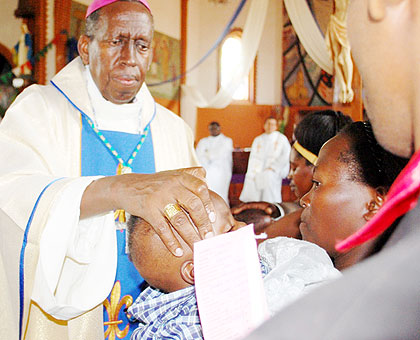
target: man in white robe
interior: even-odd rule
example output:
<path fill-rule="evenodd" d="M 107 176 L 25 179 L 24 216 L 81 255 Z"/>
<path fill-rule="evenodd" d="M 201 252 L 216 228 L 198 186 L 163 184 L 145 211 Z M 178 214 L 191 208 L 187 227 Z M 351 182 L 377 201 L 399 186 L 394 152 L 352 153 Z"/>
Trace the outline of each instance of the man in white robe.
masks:
<path fill-rule="evenodd" d="M 281 191 L 283 178 L 287 177 L 289 170 L 289 158 L 291 147 L 287 137 L 278 131 L 278 124 L 276 118 L 270 117 L 266 119 L 264 126 L 265 133 L 255 138 L 253 142 L 248 163 L 247 173 L 245 177 L 243 189 L 240 196 L 240 200 L 244 202 L 259 201 L 264 201 L 272 203 L 278 203 L 282 202 Z"/>
<path fill-rule="evenodd" d="M 108 301 L 109 321 L 105 326 L 105 337 L 121 339 L 127 337 L 127 328 L 120 329 L 120 312 L 129 306 L 131 297 L 122 293 L 124 282 L 114 281 L 120 270 L 119 260 L 125 249 L 117 250 L 117 242 L 125 230 L 116 230 L 113 211 L 121 209 L 144 218 L 150 223 L 159 227 L 158 234 L 172 253 L 180 257 L 184 252 L 170 230 L 171 223 L 191 247 L 196 240 L 213 234 L 214 208 L 209 199 L 201 169 L 163 171 L 197 165 L 192 133 L 182 119 L 155 103 L 143 81 L 151 60 L 151 45 L 153 33 L 153 20 L 146 1 L 113 1 L 95 0 L 88 10 L 97 5 L 93 10 L 90 32 L 79 39 L 79 57 L 70 63 L 45 86 L 34 85 L 25 90 L 14 102 L 0 126 L 1 169 L 0 176 L 0 301 L 3 317 L 0 327 L 0 339 L 78 340 L 104 339 L 103 300 Z M 100 133 L 110 142 L 116 135 L 120 147 L 128 150 L 128 158 L 118 146 L 111 150 L 101 138 Z M 177 201 L 187 210 L 200 231 L 198 235 L 185 214 L 176 205 Z M 146 173 L 114 175 L 125 168 L 134 172 L 148 166 Z M 137 152 L 123 142 L 135 139 L 141 147 Z M 115 159 L 115 153 L 124 157 L 124 167 Z M 112 289 L 111 301 L 105 300 Z M 105 164 L 110 170 L 100 170 Z M 203 205 L 197 206 L 198 199 Z"/>
<path fill-rule="evenodd" d="M 197 158 L 206 171 L 206 180 L 209 188 L 219 194 L 229 205 L 229 200 L 228 196 L 229 192 L 229 187 L 232 175 L 232 162 L 233 143 L 231 138 L 227 137 L 221 133 L 220 124 L 217 122 L 211 122 L 208 127 L 210 134 L 210 136 L 204 138 L 199 141 L 196 148 Z"/>

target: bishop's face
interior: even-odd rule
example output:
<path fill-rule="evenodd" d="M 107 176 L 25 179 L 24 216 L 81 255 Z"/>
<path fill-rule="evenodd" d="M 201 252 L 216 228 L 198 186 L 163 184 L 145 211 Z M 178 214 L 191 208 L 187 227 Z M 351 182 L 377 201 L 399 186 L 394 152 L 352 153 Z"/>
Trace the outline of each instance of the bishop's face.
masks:
<path fill-rule="evenodd" d="M 140 89 L 143 83 L 152 59 L 153 19 L 149 11 L 141 3 L 125 2 L 115 2 L 102 8 L 99 21 L 97 25 L 98 29 L 92 38 L 85 37 L 87 46 L 86 53 L 80 53 L 84 64 L 89 64 L 90 71 L 93 79 L 104 98 L 116 104 L 121 104 L 131 102 Z"/>

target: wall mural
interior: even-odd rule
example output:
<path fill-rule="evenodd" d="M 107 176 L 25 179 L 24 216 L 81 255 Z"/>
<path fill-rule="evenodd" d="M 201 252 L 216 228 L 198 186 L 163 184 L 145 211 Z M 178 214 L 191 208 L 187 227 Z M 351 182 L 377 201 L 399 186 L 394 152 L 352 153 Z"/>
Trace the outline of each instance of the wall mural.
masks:
<path fill-rule="evenodd" d="M 306 52 L 293 28 L 285 8 L 284 7 L 283 49 L 283 95 L 282 102 L 283 106 L 320 106 L 331 105 L 333 98 L 333 77 L 321 69 L 311 58 Z M 313 0 L 307 0 L 312 12 L 314 16 L 313 5 Z"/>
<path fill-rule="evenodd" d="M 87 8 L 87 6 L 80 3 L 76 1 L 72 1 L 71 5 L 70 22 L 69 34 L 67 44 L 67 61 L 69 62 L 78 56 L 77 45 L 78 38 L 84 33 L 85 29 L 85 15 Z"/>
<path fill-rule="evenodd" d="M 152 63 L 146 77 L 146 84 L 156 84 L 176 77 L 181 73 L 180 64 L 181 57 L 180 48 L 181 50 L 180 40 L 171 37 L 159 32 L 155 31 L 154 36 L 153 50 L 154 50 Z M 174 80 L 176 81 L 169 82 L 156 86 L 150 86 L 149 89 L 154 97 L 172 100 L 179 100 L 180 80 Z"/>

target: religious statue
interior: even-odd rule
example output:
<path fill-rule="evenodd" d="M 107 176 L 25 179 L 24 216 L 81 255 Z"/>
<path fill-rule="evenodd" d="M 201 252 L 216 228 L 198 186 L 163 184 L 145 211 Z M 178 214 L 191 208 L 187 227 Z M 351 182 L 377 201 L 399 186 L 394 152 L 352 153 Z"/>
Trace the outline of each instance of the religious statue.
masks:
<path fill-rule="evenodd" d="M 21 35 L 18 42 L 12 50 L 13 60 L 16 66 L 13 72 L 15 76 L 26 75 L 30 75 L 32 71 L 32 67 L 30 64 L 30 59 L 31 61 L 33 51 L 32 46 L 32 40 L 31 35 L 27 26 L 24 22 L 21 25 Z"/>
<path fill-rule="evenodd" d="M 348 0 L 334 0 L 335 8 L 335 12 L 331 15 L 326 34 L 326 41 L 327 49 L 333 62 L 336 79 L 339 83 L 340 89 L 338 100 L 342 103 L 350 103 L 354 97 L 354 93 L 351 86 L 353 75 L 353 63 L 351 58 L 350 47 L 348 40 L 346 23 Z"/>

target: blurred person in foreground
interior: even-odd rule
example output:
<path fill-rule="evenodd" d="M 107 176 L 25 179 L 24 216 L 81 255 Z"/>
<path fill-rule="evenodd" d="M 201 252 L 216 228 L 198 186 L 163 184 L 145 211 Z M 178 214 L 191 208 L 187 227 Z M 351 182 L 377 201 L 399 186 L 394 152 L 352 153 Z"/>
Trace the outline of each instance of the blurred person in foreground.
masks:
<path fill-rule="evenodd" d="M 420 329 L 420 267 L 417 262 L 420 255 L 420 207 L 418 203 L 420 190 L 420 94 L 418 53 L 420 49 L 420 2 L 416 0 L 350 0 L 348 10 L 348 33 L 354 59 L 361 74 L 364 86 L 366 110 L 378 142 L 395 155 L 412 158 L 392 185 L 380 210 L 365 226 L 350 237 L 335 245 L 338 251 L 345 251 L 361 245 L 384 232 L 397 222 L 396 228 L 382 249 L 376 254 L 343 272 L 343 278 L 321 288 L 285 309 L 255 331 L 247 339 L 419 339 Z"/>

